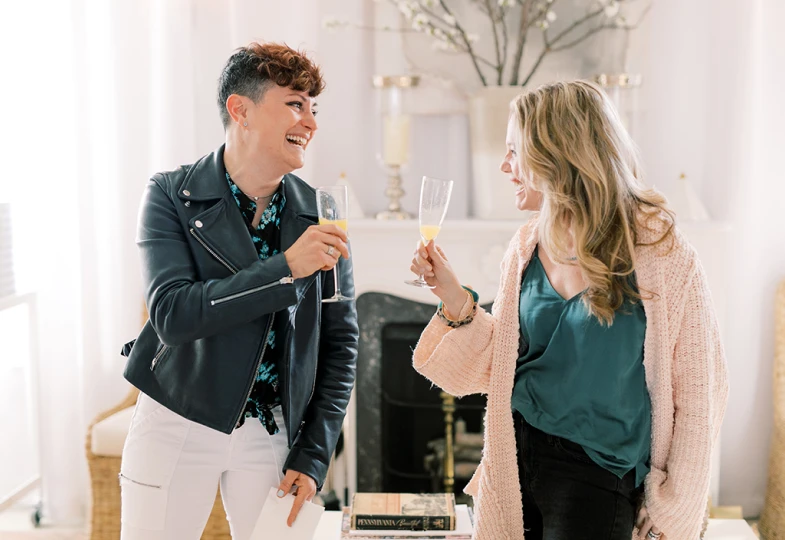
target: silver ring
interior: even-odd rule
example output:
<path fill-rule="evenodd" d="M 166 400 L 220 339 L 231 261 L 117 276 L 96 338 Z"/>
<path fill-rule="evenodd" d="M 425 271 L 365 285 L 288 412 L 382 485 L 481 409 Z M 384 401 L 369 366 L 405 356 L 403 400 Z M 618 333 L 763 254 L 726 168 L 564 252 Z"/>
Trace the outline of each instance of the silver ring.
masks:
<path fill-rule="evenodd" d="M 327 253 L 329 256 L 333 256 L 334 252 L 335 251 L 333 246 L 329 246 L 327 252 Z"/>
<path fill-rule="evenodd" d="M 659 539 L 662 535 L 662 533 L 655 533 L 650 529 L 647 533 L 647 538 L 649 538 L 655 540 Z"/>

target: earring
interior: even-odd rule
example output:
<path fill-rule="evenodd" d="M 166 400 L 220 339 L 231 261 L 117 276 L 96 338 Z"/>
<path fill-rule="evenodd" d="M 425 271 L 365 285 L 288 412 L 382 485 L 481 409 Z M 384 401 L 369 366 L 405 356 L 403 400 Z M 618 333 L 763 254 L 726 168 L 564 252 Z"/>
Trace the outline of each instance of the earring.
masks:
<path fill-rule="evenodd" d="M 247 121 L 243 123 L 243 126 L 245 127 L 249 126 L 248 125 Z"/>

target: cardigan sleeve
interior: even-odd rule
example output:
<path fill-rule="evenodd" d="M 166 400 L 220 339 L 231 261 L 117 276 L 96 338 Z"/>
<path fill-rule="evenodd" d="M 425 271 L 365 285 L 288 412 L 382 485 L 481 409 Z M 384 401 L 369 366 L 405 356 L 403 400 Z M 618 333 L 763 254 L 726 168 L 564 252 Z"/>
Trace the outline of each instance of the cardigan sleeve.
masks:
<path fill-rule="evenodd" d="M 473 321 L 466 325 L 456 328 L 450 328 L 440 320 L 438 316 L 434 316 L 422 334 L 413 356 L 413 366 L 420 373 L 447 392 L 456 396 L 461 396 L 478 393 L 488 394 L 494 350 L 494 331 L 498 323 L 495 314 L 499 299 L 505 294 L 514 294 L 515 286 L 506 287 L 511 282 L 510 273 L 514 273 L 517 267 L 520 238 L 524 233 L 519 233 L 511 241 L 500 265 L 501 275 L 500 284 L 491 314 L 479 307 Z M 533 221 L 522 229 L 527 232 L 534 226 Z M 465 305 L 460 317 L 465 316 L 467 307 Z"/>
<path fill-rule="evenodd" d="M 728 385 L 724 353 L 708 286 L 702 266 L 696 261 L 696 269 L 687 285 L 686 301 L 675 347 L 672 371 L 673 380 L 674 424 L 671 446 L 665 470 L 653 468 L 646 480 L 646 506 L 653 522 L 669 540 L 685 540 L 698 538 L 705 514 L 710 477 L 712 447 L 717 439 L 724 414 L 728 395 Z"/>
<path fill-rule="evenodd" d="M 491 363 L 493 352 L 492 340 L 494 325 L 494 317 L 486 311 L 478 307 L 474 320 L 467 325 L 453 329 L 444 324 L 437 316 L 433 317 L 423 333 L 414 352 L 413 363 L 416 370 L 447 392 L 456 396 L 461 396 L 477 393 L 487 393 L 490 379 Z"/>

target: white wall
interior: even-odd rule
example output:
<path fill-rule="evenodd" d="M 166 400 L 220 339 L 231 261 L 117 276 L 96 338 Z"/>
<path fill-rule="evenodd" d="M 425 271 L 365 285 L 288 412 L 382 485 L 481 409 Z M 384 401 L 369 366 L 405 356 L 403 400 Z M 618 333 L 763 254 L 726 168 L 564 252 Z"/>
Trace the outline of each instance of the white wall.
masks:
<path fill-rule="evenodd" d="M 785 18 L 785 6 L 777 0 L 757 0 L 753 6 L 741 7 L 726 27 L 734 28 L 748 16 L 752 22 L 751 33 L 753 37 L 750 58 L 751 69 L 742 75 L 747 82 L 741 89 L 736 82 L 737 92 L 728 96 L 725 107 L 748 110 L 747 126 L 741 126 L 736 135 L 734 154 L 728 161 L 728 176 L 719 182 L 730 184 L 725 202 L 735 227 L 734 255 L 729 263 L 734 269 L 734 288 L 729 307 L 732 316 L 727 344 L 731 387 L 731 393 L 722 444 L 723 460 L 721 495 L 723 502 L 743 505 L 747 515 L 757 514 L 762 507 L 766 482 L 768 449 L 772 420 L 773 298 L 778 281 L 785 278 L 785 214 L 782 203 L 785 198 L 785 182 L 780 159 L 785 140 L 782 130 L 785 116 L 781 90 L 785 84 L 785 41 L 781 26 Z M 727 56 L 732 61 L 737 58 L 730 49 Z"/>
<path fill-rule="evenodd" d="M 785 81 L 781 70 L 785 63 L 785 41 L 780 26 L 785 20 L 785 10 L 780 2 L 765 0 L 750 2 L 679 2 L 675 0 L 657 0 L 648 29 L 648 55 L 642 70 L 646 76 L 643 127 L 640 139 L 650 181 L 667 192 L 680 172 L 684 172 L 697 188 L 713 218 L 731 222 L 733 232 L 728 263 L 732 286 L 728 294 L 725 341 L 731 390 L 721 443 L 720 504 L 743 506 L 745 516 L 759 515 L 764 499 L 772 418 L 773 296 L 777 282 L 785 277 L 785 219 L 780 202 L 785 199 L 785 182 L 776 157 L 785 143 L 781 130 L 785 115 L 779 91 Z"/>

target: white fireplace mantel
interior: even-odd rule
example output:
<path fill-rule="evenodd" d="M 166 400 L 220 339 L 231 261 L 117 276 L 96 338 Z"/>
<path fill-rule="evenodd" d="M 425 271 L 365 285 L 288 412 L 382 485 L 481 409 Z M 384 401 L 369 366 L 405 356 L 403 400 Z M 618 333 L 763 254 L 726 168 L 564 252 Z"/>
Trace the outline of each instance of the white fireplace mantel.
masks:
<path fill-rule="evenodd" d="M 403 283 L 414 276 L 409 269 L 414 251 L 419 238 L 418 220 L 388 221 L 361 219 L 352 221 L 349 225 L 356 291 L 356 297 L 368 292 L 380 292 L 419 302 L 437 304 L 438 300 L 429 290 L 417 288 Z M 479 293 L 481 303 L 491 302 L 497 292 L 500 262 L 512 237 L 527 218 L 523 213 L 520 221 L 457 220 L 444 222 L 437 242 L 443 249 L 462 283 L 470 285 Z M 697 250 L 707 274 L 721 328 L 724 331 L 727 289 L 726 261 L 728 256 L 730 227 L 726 222 L 685 222 L 679 226 Z M 345 424 L 345 462 L 336 465 L 336 471 L 342 471 L 351 497 L 356 487 L 356 459 L 355 404 L 354 398 L 350 404 Z M 718 501 L 719 483 L 719 453 L 714 451 L 710 493 L 714 501 Z M 336 487 L 343 487 L 344 482 L 335 478 Z"/>
<path fill-rule="evenodd" d="M 350 231 L 357 295 L 367 292 L 382 292 L 421 302 L 437 304 L 438 300 L 429 290 L 406 285 L 404 281 L 415 277 L 409 270 L 414 251 L 419 239 L 419 228 L 417 220 L 396 221 L 356 220 L 350 223 Z M 523 222 L 504 221 L 457 220 L 444 222 L 437 242 L 444 250 L 463 283 L 470 284 L 481 295 L 481 301 L 493 300 L 498 285 L 500 261 L 512 237 Z"/>

